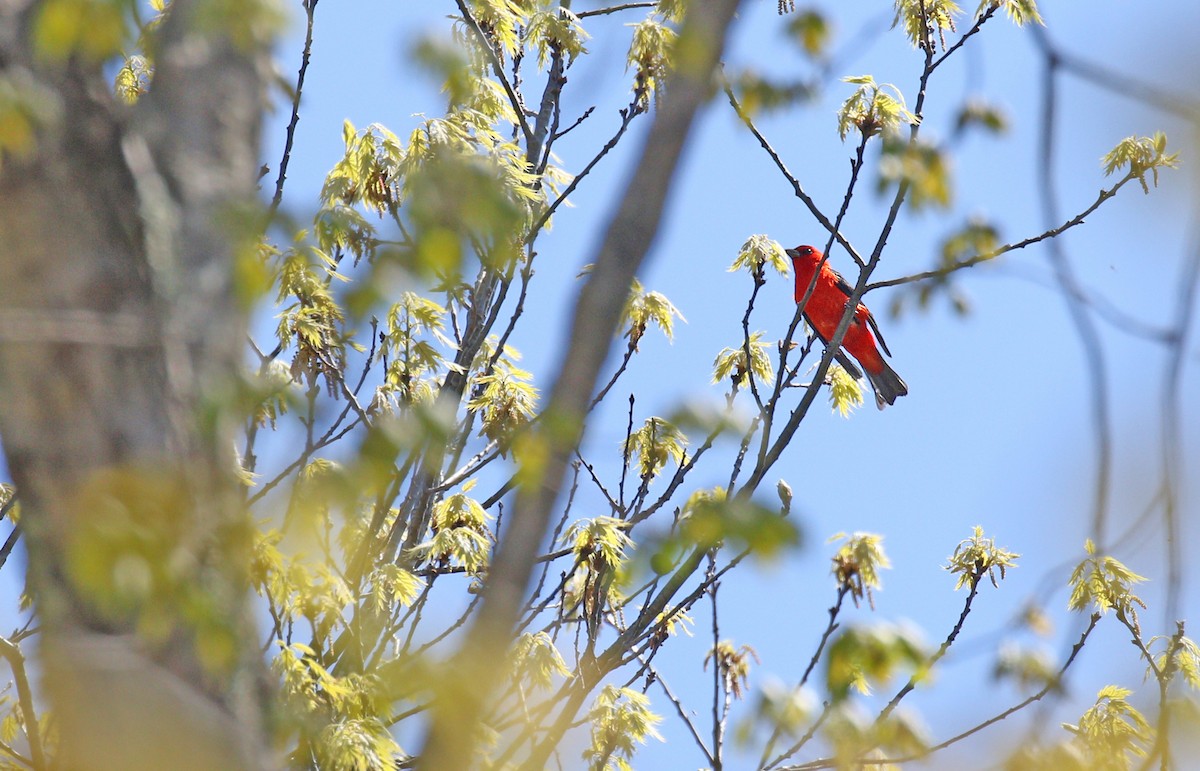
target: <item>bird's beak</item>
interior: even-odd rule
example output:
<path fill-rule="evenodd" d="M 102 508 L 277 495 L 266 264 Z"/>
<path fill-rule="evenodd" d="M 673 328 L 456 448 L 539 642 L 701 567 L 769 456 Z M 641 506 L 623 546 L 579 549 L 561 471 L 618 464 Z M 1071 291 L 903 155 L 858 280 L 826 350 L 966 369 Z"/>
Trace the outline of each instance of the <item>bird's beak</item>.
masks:
<path fill-rule="evenodd" d="M 798 259 L 798 254 L 795 249 L 785 249 L 785 253 L 792 259 Z"/>

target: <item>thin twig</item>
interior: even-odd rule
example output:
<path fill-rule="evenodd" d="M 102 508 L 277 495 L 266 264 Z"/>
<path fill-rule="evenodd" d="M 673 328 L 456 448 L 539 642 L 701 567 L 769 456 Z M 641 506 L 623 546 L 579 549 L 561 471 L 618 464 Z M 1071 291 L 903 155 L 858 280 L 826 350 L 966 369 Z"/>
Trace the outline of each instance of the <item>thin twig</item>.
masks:
<path fill-rule="evenodd" d="M 23 728 L 29 745 L 30 757 L 34 771 L 43 771 L 48 768 L 45 757 L 40 730 L 40 725 L 34 705 L 33 698 L 25 666 L 25 659 L 18 646 L 6 638 L 0 636 L 0 655 L 8 661 L 18 696 L 18 704 L 21 711 Z"/>
<path fill-rule="evenodd" d="M 1101 190 L 1096 200 L 1080 213 L 1061 225 L 1029 238 L 1010 244 L 1006 244 L 993 250 L 958 261 L 949 266 L 893 279 L 869 283 L 866 292 L 878 289 L 944 277 L 954 272 L 986 262 L 1008 252 L 1024 248 L 1048 239 L 1053 239 L 1064 232 L 1081 224 L 1104 203 L 1115 196 L 1120 189 L 1131 180 L 1135 179 L 1136 175 L 1129 173 L 1115 184 L 1112 188 Z"/>
<path fill-rule="evenodd" d="M 921 669 L 922 674 L 930 672 L 933 668 L 944 656 L 961 631 L 970 612 L 974 600 L 977 595 L 980 581 L 984 572 L 981 567 L 971 576 L 970 590 L 958 619 L 948 635 L 938 649 Z M 891 714 L 899 704 L 902 699 L 915 688 L 918 679 L 915 673 L 889 702 L 879 714 L 875 722 L 877 726 L 883 723 Z"/>
<path fill-rule="evenodd" d="M 1077 657 L 1100 619 L 1100 613 L 1092 613 L 1087 627 L 1073 646 L 1070 654 L 1054 678 L 1050 680 L 1037 692 L 1010 708 L 978 724 L 967 730 L 931 747 L 920 753 L 901 758 L 877 759 L 859 758 L 855 762 L 862 765 L 900 764 L 928 757 L 1001 721 L 1040 700 L 1060 685 L 1065 674 Z M 780 771 L 811 771 L 816 769 L 833 768 L 838 767 L 838 761 L 832 758 L 825 758 L 798 765 L 786 767 Z"/>
<path fill-rule="evenodd" d="M 307 69 L 310 63 L 313 35 L 315 9 L 319 0 L 304 0 L 303 5 L 306 15 L 306 32 L 299 70 L 293 95 L 290 120 L 286 130 L 284 147 L 279 166 L 275 189 L 269 211 L 273 214 L 280 206 L 289 163 L 294 143 L 296 128 L 300 117 L 299 112 L 301 100 Z"/>
<path fill-rule="evenodd" d="M 600 161 L 616 146 L 627 130 L 632 121 L 644 111 L 639 101 L 636 99 L 620 111 L 622 121 L 617 130 L 601 149 L 588 163 L 584 168 L 540 215 L 531 228 L 530 233 L 538 233 L 554 213 L 567 199 L 583 179 L 587 177 Z"/>
<path fill-rule="evenodd" d="M 634 2 L 630 3 L 621 4 L 605 8 L 595 9 L 587 11 L 581 11 L 577 15 L 580 19 L 593 16 L 607 15 L 630 9 L 639 9 L 654 8 L 658 6 L 658 2 Z"/>
<path fill-rule="evenodd" d="M 724 91 L 728 100 L 738 116 L 756 138 L 793 189 L 794 193 L 805 205 L 814 217 L 847 251 L 861 265 L 862 260 L 858 252 L 825 215 L 807 193 L 800 182 L 790 171 L 778 153 L 756 126 L 751 116 L 743 108 L 729 84 L 724 82 Z"/>
<path fill-rule="evenodd" d="M 817 647 L 806 668 L 796 688 L 803 688 L 815 668 L 830 637 L 839 626 L 837 620 L 845 598 L 850 591 L 849 584 L 841 584 L 838 588 L 835 603 L 828 610 L 829 620 L 822 634 Z M 776 725 L 760 757 L 759 768 L 770 769 L 792 756 L 811 738 L 811 733 L 805 736 L 768 763 L 768 759 L 783 730 L 781 725 Z"/>
<path fill-rule="evenodd" d="M 689 718 L 681 701 L 671 690 L 663 677 L 649 663 L 645 663 L 654 681 L 658 683 L 663 692 L 674 707 L 678 715 L 690 732 L 697 745 L 701 750 L 709 766 L 714 766 L 716 762 L 712 753 L 706 745 L 693 721 Z"/>

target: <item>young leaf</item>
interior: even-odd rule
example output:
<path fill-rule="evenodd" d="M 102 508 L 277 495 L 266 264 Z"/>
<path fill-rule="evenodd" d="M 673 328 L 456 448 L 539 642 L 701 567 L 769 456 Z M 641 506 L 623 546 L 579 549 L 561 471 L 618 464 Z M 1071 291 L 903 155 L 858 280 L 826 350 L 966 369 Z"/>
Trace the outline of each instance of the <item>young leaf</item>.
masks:
<path fill-rule="evenodd" d="M 851 128 L 856 128 L 864 136 L 869 138 L 881 134 L 889 134 L 897 132 L 902 124 L 916 125 L 918 118 L 906 108 L 903 96 L 895 86 L 890 84 L 877 85 L 871 75 L 844 77 L 843 81 L 860 87 L 844 102 L 838 113 L 838 134 L 844 141 Z"/>
<path fill-rule="evenodd" d="M 561 678 L 570 676 L 572 671 L 568 668 L 549 635 L 544 631 L 534 633 L 526 633 L 521 635 L 514 644 L 512 656 L 516 664 L 517 675 L 521 679 L 529 681 L 536 688 L 549 688 L 557 677 Z"/>
<path fill-rule="evenodd" d="M 1155 133 L 1153 137 L 1143 137 L 1131 136 L 1124 139 L 1112 150 L 1102 158 L 1106 176 L 1110 176 L 1118 170 L 1128 167 L 1129 173 L 1138 179 L 1145 193 L 1150 193 L 1145 177 L 1146 172 L 1151 172 L 1154 186 L 1158 186 L 1158 169 L 1163 168 L 1177 168 L 1179 153 L 1166 153 L 1167 138 L 1162 131 Z"/>
<path fill-rule="evenodd" d="M 525 33 L 536 51 L 538 67 L 544 69 L 552 52 L 558 52 L 565 57 L 568 65 L 574 62 L 579 55 L 587 52 L 583 42 L 590 36 L 582 29 L 579 17 L 564 6 L 537 12 L 530 17 Z"/>
<path fill-rule="evenodd" d="M 835 363 L 828 368 L 826 381 L 830 384 L 829 393 L 829 399 L 833 411 L 839 414 L 844 418 L 848 418 L 851 412 L 864 403 L 863 391 L 858 381 L 854 378 L 840 365 Z"/>
<path fill-rule="evenodd" d="M 624 561 L 625 550 L 634 543 L 625 532 L 629 523 L 613 517 L 601 516 L 572 523 L 565 531 L 561 540 L 572 549 L 577 560 L 597 567 L 616 568 Z"/>
<path fill-rule="evenodd" d="M 750 236 L 742 245 L 736 258 L 728 270 L 732 272 L 739 270 L 745 270 L 753 274 L 759 272 L 768 264 L 779 274 L 786 277 L 789 273 L 788 263 L 784 249 L 779 243 L 765 235 L 756 234 Z"/>
<path fill-rule="evenodd" d="M 839 532 L 830 538 L 830 542 L 844 541 L 832 559 L 834 566 L 832 570 L 840 589 L 844 589 L 849 591 L 856 605 L 865 596 L 873 608 L 872 590 L 881 588 L 880 570 L 890 568 L 891 564 L 882 547 L 882 535 L 859 532 L 851 535 Z"/>
<path fill-rule="evenodd" d="M 1082 611 L 1092 606 L 1097 612 L 1104 613 L 1111 609 L 1126 617 L 1136 626 L 1137 622 L 1136 607 L 1146 608 L 1145 604 L 1132 590 L 1133 585 L 1147 580 L 1130 570 L 1119 561 L 1110 556 L 1097 556 L 1092 539 L 1086 539 L 1085 548 L 1089 556 L 1074 569 L 1069 580 L 1072 591 L 1069 601 L 1069 610 Z"/>
<path fill-rule="evenodd" d="M 949 156 L 936 146 L 924 141 L 910 142 L 900 138 L 895 132 L 884 135 L 882 155 L 880 159 L 877 189 L 881 194 L 893 186 L 906 181 L 909 185 L 908 203 L 914 212 L 928 207 L 947 209 L 953 201 L 953 178 Z"/>
<path fill-rule="evenodd" d="M 962 13 L 961 8 L 951 0 L 895 0 L 896 15 L 893 21 L 893 28 L 902 23 L 905 31 L 912 45 L 919 48 L 930 43 L 929 36 L 936 31 L 944 49 L 945 47 L 945 30 L 956 31 L 954 16 Z"/>
<path fill-rule="evenodd" d="M 713 661 L 728 691 L 738 700 L 743 698 L 748 686 L 751 659 L 761 663 L 753 647 L 745 645 L 736 648 L 730 640 L 722 640 L 704 657 L 704 667 L 707 671 L 708 662 Z"/>
<path fill-rule="evenodd" d="M 651 322 L 663 332 L 669 341 L 673 341 L 674 319 L 678 318 L 682 321 L 687 322 L 678 309 L 661 293 L 654 291 L 645 291 L 640 282 L 634 279 L 630 296 L 623 310 L 623 317 L 626 321 L 624 337 L 629 337 L 635 351 L 648 326 Z"/>
<path fill-rule="evenodd" d="M 1010 20 L 1018 26 L 1023 26 L 1028 23 L 1032 23 L 1044 26 L 1044 22 L 1037 7 L 1036 0 L 982 0 L 977 11 L 977 16 L 981 15 L 990 7 L 1003 8 Z"/>
<path fill-rule="evenodd" d="M 652 478 L 658 474 L 669 459 L 674 460 L 677 464 L 682 462 L 688 441 L 686 436 L 668 421 L 657 417 L 647 418 L 643 425 L 632 433 L 628 440 L 622 442 L 623 451 L 637 459 L 639 476 L 645 479 Z"/>
<path fill-rule="evenodd" d="M 770 380 L 773 375 L 773 366 L 769 354 L 769 344 L 761 340 L 764 332 L 756 331 L 750 334 L 749 343 L 750 360 L 748 366 L 746 359 L 746 348 L 742 346 L 722 349 L 714 360 L 713 383 L 720 383 L 727 379 L 731 379 L 735 385 L 740 385 L 747 372 L 751 372 L 760 382 Z"/>
<path fill-rule="evenodd" d="M 986 574 L 994 586 L 998 587 L 996 572 L 998 571 L 1002 580 L 1005 576 L 1006 570 L 1016 566 L 1016 560 L 1020 555 L 996 546 L 993 538 L 985 538 L 981 526 L 975 526 L 973 536 L 960 542 L 949 559 L 946 569 L 959 576 L 955 589 L 968 585 L 973 588 L 976 582 Z"/>
<path fill-rule="evenodd" d="M 652 96 L 656 101 L 660 96 L 660 89 L 670 68 L 670 54 L 676 38 L 675 30 L 651 18 L 634 25 L 634 32 L 627 58 L 627 69 L 632 66 L 635 70 L 634 92 L 643 108 L 648 106 Z"/>
<path fill-rule="evenodd" d="M 1129 754 L 1144 758 L 1153 735 L 1153 730 L 1140 712 L 1125 700 L 1132 691 L 1109 684 L 1099 691 L 1095 705 L 1088 709 L 1081 718 L 1077 727 L 1065 723 L 1063 727 L 1075 734 L 1076 740 L 1082 743 L 1093 768 L 1130 768 Z"/>
<path fill-rule="evenodd" d="M 502 454 L 506 454 L 517 431 L 531 420 L 536 410 L 539 395 L 538 389 L 529 383 L 532 375 L 502 358 L 498 361 L 492 374 L 476 377 L 474 383 L 479 395 L 468 402 L 468 408 L 481 416 L 480 434 L 498 443 Z"/>
<path fill-rule="evenodd" d="M 627 769 L 638 744 L 644 744 L 648 738 L 663 739 L 654 727 L 662 718 L 650 711 L 649 699 L 638 691 L 606 684 L 597 698 L 588 716 L 591 727 L 591 744 L 581 755 L 588 763 L 589 771 L 606 771 L 610 769 Z"/>

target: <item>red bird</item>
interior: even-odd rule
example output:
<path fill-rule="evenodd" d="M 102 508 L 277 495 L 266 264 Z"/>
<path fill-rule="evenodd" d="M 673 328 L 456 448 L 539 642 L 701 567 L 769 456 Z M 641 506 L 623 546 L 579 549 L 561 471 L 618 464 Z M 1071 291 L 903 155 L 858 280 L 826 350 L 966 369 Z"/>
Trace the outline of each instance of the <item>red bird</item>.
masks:
<path fill-rule="evenodd" d="M 804 316 L 818 337 L 827 345 L 835 333 L 853 288 L 826 262 L 822 264 L 822 252 L 807 244 L 786 251 L 792 262 L 795 272 L 795 299 L 798 304 L 804 299 L 815 272 L 820 264 L 820 271 L 810 297 L 804 308 Z M 861 364 L 874 391 L 877 405 L 880 410 L 894 403 L 895 399 L 908 393 L 907 385 L 883 358 L 876 345 L 876 338 L 886 354 L 891 355 L 872 315 L 865 305 L 859 303 L 841 346 Z M 840 350 L 834 356 L 855 379 L 862 374 Z"/>

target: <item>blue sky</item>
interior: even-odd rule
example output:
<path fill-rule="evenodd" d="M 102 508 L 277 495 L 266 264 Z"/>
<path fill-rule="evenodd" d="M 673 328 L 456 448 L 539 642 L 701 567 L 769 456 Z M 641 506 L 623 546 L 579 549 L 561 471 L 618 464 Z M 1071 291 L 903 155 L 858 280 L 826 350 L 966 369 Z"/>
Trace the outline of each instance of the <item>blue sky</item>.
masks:
<path fill-rule="evenodd" d="M 1088 533 L 1094 464 L 1088 381 L 1081 347 L 1040 245 L 972 270 L 960 280 L 973 309 L 963 318 L 936 300 L 929 311 L 888 318 L 889 289 L 868 295 L 911 394 L 881 414 L 868 405 L 846 420 L 831 414 L 821 397 L 773 475 L 792 484 L 807 544 L 784 560 L 737 574 L 723 583 L 722 636 L 754 646 L 761 660 L 750 682 L 794 682 L 809 659 L 834 595 L 826 539 L 838 531 L 880 532 L 892 562 L 873 612 L 865 607 L 847 614 L 847 622 L 912 621 L 936 645 L 956 620 L 963 598 L 941 566 L 975 524 L 1023 557 L 999 590 L 986 587 L 934 687 L 909 698 L 940 740 L 1016 702 L 1022 694 L 988 680 L 994 648 L 1031 597 L 1041 599 L 1056 621 L 1052 636 L 1034 641 L 1060 657 L 1080 628 L 1066 613 L 1066 579 Z M 710 384 L 712 360 L 721 348 L 737 344 L 750 278 L 726 271 L 746 237 L 764 232 L 787 246 L 825 242 L 825 235 L 722 98 L 711 105 L 695 133 L 641 281 L 668 296 L 687 318 L 670 345 L 653 331 L 594 427 L 587 454 L 615 466 L 629 391 L 638 393 L 637 418 L 671 413 L 684 400 L 720 401 L 726 386 Z M 1084 285 L 1127 313 L 1157 325 L 1170 322 L 1184 249 L 1195 248 L 1194 147 L 1184 122 L 1063 74 L 1060 80 L 1057 167 L 1061 212 L 1069 217 L 1088 205 L 1106 182 L 1098 159 L 1125 136 L 1165 130 L 1184 163 L 1146 197 L 1132 185 L 1062 239 Z M 941 238 L 971 214 L 988 215 L 1010 242 L 1045 230 L 1035 183 L 1040 60 L 1028 34 L 997 18 L 934 76 L 922 135 L 946 140 L 963 97 L 976 94 L 1006 108 L 1012 129 L 1002 138 L 971 133 L 956 147 L 954 209 L 900 216 L 875 280 L 931 268 Z M 433 84 L 408 63 L 406 53 L 418 36 L 445 29 L 452 2 L 396 3 L 375 1 L 317 6 L 316 40 L 284 205 L 298 216 L 312 209 L 324 175 L 342 153 L 341 124 L 381 122 L 402 137 L 443 104 Z M 548 389 L 583 264 L 589 261 L 648 120 L 642 118 L 616 152 L 591 175 L 542 241 L 527 315 L 513 340 L 542 389 Z M 1118 0 L 1044 8 L 1050 37 L 1066 51 L 1198 100 L 1190 36 L 1162 34 L 1145 17 L 1170 18 L 1172 29 L 1200 29 L 1200 9 L 1183 1 L 1132 4 Z M 914 101 L 920 58 L 898 31 L 881 31 L 846 58 L 817 101 L 759 120 L 760 127 L 826 213 L 833 214 L 845 188 L 852 147 L 837 138 L 835 110 L 852 89 L 836 77 L 870 73 Z M 1147 507 L 1157 478 L 1163 348 L 1101 322 L 1116 445 L 1110 532 L 1120 532 Z M 570 72 L 565 116 L 596 104 L 594 115 L 557 148 L 563 168 L 576 172 L 615 128 L 630 85 L 622 63 L 636 11 L 588 21 L 592 53 Z M 812 67 L 787 41 L 774 2 L 745 0 L 726 62 L 782 77 L 809 76 Z M 1143 670 L 1115 623 L 1104 623 L 1073 673 L 1061 719 L 1074 721 L 1106 682 L 1139 687 Z M 1198 344 L 1192 339 L 1185 362 L 1181 434 L 1185 443 L 1181 513 L 1184 544 L 1195 541 L 1197 504 Z M 1169 635 L 1160 610 L 1165 567 L 1159 519 L 1153 518 L 1114 553 L 1149 579 L 1144 628 Z M 651 691 L 670 745 L 650 744 L 634 763 L 637 768 L 692 768 L 704 763 L 656 690 Z M 709 679 L 699 668 L 710 641 L 700 634 L 682 643 L 666 669 L 672 686 L 703 712 Z M 835 21 L 834 51 L 865 29 L 886 29 L 891 4 L 819 3 Z M 771 340 L 782 338 L 794 309 L 788 280 L 771 275 L 751 323 Z M 884 216 L 869 173 L 843 229 L 862 251 L 873 246 Z M 288 115 L 281 100 L 265 135 L 264 162 L 275 168 Z M 723 483 L 728 465 L 713 462 L 688 481 L 692 487 Z M 296 39 L 281 48 L 280 70 L 291 80 L 300 52 Z M 973 745 L 976 752 L 1026 724 L 1033 711 Z M 1180 615 L 1200 621 L 1200 597 L 1188 586 Z M 931 764 L 943 768 L 980 756 L 948 753 Z M 852 262 L 835 250 L 834 265 L 849 275 Z M 580 1 L 576 12 L 601 5 Z"/>

